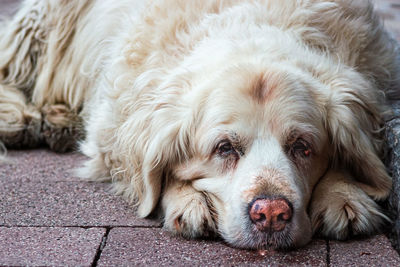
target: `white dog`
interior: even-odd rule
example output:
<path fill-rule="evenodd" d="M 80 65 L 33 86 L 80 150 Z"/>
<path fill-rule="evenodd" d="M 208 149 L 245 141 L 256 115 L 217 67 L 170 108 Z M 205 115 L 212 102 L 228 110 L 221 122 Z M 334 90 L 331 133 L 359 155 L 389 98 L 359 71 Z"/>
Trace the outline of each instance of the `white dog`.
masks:
<path fill-rule="evenodd" d="M 80 172 L 81 176 L 99 181 L 111 180 L 116 191 L 138 207 L 138 214 L 144 218 L 155 210 L 162 210 L 166 229 L 190 238 L 216 233 L 233 246 L 245 248 L 273 247 L 284 248 L 305 245 L 315 232 L 336 239 L 377 231 L 387 218 L 374 201 L 387 198 L 392 183 L 381 160 L 381 130 L 386 99 L 399 98 L 400 84 L 400 54 L 396 45 L 383 28 L 369 1 L 363 0 L 156 0 L 147 4 L 139 0 L 45 0 L 27 0 L 14 18 L 2 25 L 0 35 L 0 138 L 7 147 L 26 147 L 46 143 L 54 150 L 63 151 L 71 148 L 81 139 L 80 150 L 90 158 Z"/>

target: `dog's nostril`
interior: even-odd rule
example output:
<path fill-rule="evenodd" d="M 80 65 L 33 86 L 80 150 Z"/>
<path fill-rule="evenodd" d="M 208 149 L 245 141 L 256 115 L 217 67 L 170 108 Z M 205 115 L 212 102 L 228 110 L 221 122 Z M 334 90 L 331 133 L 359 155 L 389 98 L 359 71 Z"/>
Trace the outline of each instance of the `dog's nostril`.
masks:
<path fill-rule="evenodd" d="M 286 221 L 290 220 L 290 217 L 288 213 L 280 213 L 277 217 L 277 221 Z"/>
<path fill-rule="evenodd" d="M 262 222 L 266 220 L 266 216 L 265 215 L 261 213 L 260 215 L 259 213 L 259 218 L 255 220 L 258 222 Z"/>
<path fill-rule="evenodd" d="M 255 200 L 251 205 L 249 211 L 249 215 L 251 220 L 256 226 L 260 231 L 281 231 L 285 228 L 287 223 L 291 220 L 292 214 L 292 209 L 290 203 L 286 199 L 282 198 L 270 199 L 266 198 Z"/>

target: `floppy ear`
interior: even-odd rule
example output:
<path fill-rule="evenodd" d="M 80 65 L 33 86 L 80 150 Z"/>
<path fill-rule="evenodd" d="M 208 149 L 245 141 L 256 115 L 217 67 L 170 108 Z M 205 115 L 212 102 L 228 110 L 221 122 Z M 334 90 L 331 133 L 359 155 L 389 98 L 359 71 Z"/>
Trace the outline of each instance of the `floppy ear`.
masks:
<path fill-rule="evenodd" d="M 354 78 L 352 86 L 345 86 L 344 83 L 340 84 L 340 88 L 331 88 L 331 93 L 327 107 L 327 112 L 326 125 L 333 147 L 333 159 L 338 166 L 349 170 L 357 181 L 359 186 L 369 195 L 376 200 L 383 199 L 387 197 L 391 188 L 391 178 L 387 173 L 384 165 L 379 157 L 382 141 L 380 136 L 382 127 L 381 109 L 383 109 L 383 105 L 379 101 L 379 96 L 376 89 L 369 84 Z"/>
<path fill-rule="evenodd" d="M 164 182 L 162 177 L 167 178 L 169 172 L 168 168 L 178 162 L 185 161 L 189 156 L 190 151 L 189 144 L 189 139 L 191 128 L 192 117 L 188 109 L 175 105 L 175 99 L 173 104 L 169 104 L 154 111 L 151 117 L 151 122 L 149 126 L 149 134 L 147 142 L 143 149 L 142 178 L 143 184 L 141 193 L 142 197 L 139 201 L 138 212 L 139 216 L 144 217 L 148 216 L 156 206 L 158 202 Z"/>

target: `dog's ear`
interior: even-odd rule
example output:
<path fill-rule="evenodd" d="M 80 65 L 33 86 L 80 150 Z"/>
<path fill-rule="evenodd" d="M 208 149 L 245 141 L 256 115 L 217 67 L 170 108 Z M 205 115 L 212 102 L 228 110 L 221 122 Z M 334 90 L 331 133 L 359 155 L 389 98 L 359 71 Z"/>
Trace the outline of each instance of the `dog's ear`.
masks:
<path fill-rule="evenodd" d="M 326 125 L 333 148 L 333 159 L 338 168 L 345 168 L 351 171 L 361 188 L 372 197 L 377 200 L 386 198 L 389 193 L 391 186 L 391 178 L 387 173 L 384 165 L 378 155 L 380 155 L 382 142 L 380 137 L 382 128 L 382 121 L 381 112 L 382 104 L 378 101 L 379 97 L 375 88 L 371 88 L 371 85 L 356 79 L 353 84 L 346 86 L 344 82 L 337 86 L 332 86 L 327 108 Z"/>
<path fill-rule="evenodd" d="M 177 162 L 184 161 L 188 158 L 188 153 L 190 153 L 189 142 L 191 120 L 191 116 L 186 109 L 171 105 L 167 105 L 158 109 L 153 113 L 149 127 L 148 138 L 143 149 L 142 176 L 143 186 L 142 185 L 141 199 L 139 199 L 138 214 L 142 217 L 148 216 L 156 206 L 160 197 L 163 183 L 163 178 L 167 178 L 170 171 L 168 168 Z"/>

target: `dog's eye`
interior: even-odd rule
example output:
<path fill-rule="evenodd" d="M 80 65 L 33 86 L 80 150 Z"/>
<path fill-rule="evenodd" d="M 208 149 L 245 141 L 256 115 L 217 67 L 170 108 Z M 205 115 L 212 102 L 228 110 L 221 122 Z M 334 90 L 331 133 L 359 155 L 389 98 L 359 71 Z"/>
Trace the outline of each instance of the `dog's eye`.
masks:
<path fill-rule="evenodd" d="M 304 140 L 300 138 L 296 140 L 296 141 L 292 146 L 292 151 L 294 155 L 299 155 L 303 157 L 308 157 L 310 156 L 312 151 L 309 144 Z"/>
<path fill-rule="evenodd" d="M 217 152 L 220 156 L 225 157 L 226 157 L 232 154 L 237 154 L 237 153 L 235 149 L 229 140 L 224 140 L 219 143 L 217 147 Z"/>

